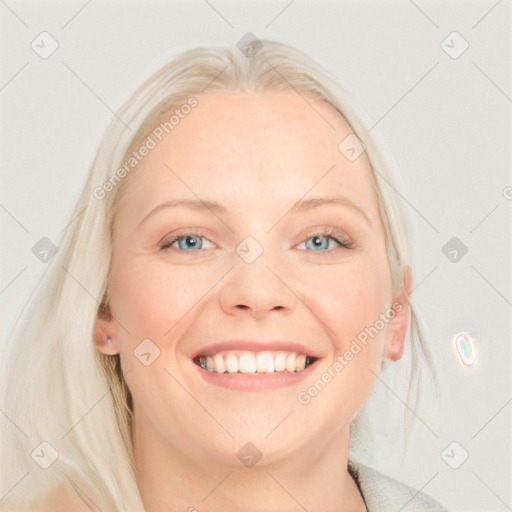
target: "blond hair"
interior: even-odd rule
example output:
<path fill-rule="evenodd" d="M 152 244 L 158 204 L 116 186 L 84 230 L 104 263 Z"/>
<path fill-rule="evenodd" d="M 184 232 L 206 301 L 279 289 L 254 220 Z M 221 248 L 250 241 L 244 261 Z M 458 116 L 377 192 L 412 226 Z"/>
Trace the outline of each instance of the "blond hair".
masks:
<path fill-rule="evenodd" d="M 310 58 L 293 47 L 273 41 L 259 41 L 244 52 L 235 47 L 195 48 L 182 52 L 155 73 L 132 95 L 109 125 L 99 147 L 80 197 L 71 216 L 72 221 L 59 244 L 59 249 L 17 321 L 8 340 L 1 375 L 2 398 L 1 409 L 10 420 L 4 418 L 1 437 L 2 465 L 0 494 L 5 510 L 29 510 L 35 502 L 63 482 L 71 486 L 88 505 L 111 511 L 144 510 L 137 488 L 131 438 L 132 420 L 132 400 L 121 370 L 119 355 L 107 356 L 100 353 L 93 344 L 93 330 L 98 314 L 108 310 L 107 284 L 111 257 L 111 240 L 116 206 L 124 190 L 136 172 L 118 172 L 165 113 L 184 104 L 195 95 L 217 91 L 262 93 L 294 89 L 298 94 L 309 93 L 332 105 L 342 115 L 365 146 L 387 240 L 389 267 L 394 286 L 400 286 L 401 272 L 409 262 L 409 224 L 393 189 L 397 187 L 392 166 L 383 148 L 339 85 Z M 429 368 L 437 386 L 433 362 L 418 318 L 411 306 L 410 336 L 411 344 L 411 378 L 408 389 L 408 402 L 414 397 L 411 409 L 416 408 L 423 366 Z M 40 469 L 31 453 L 44 440 L 58 452 L 58 460 L 47 469 Z M 362 435 L 354 420 L 353 435 Z M 410 423 L 409 411 L 404 408 L 406 424 Z"/>

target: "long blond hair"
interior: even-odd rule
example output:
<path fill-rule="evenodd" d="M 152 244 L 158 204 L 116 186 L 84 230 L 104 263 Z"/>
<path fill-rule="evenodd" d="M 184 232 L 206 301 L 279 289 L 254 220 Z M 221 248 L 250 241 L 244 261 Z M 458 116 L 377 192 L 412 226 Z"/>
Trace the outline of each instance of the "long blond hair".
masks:
<path fill-rule="evenodd" d="M 241 51 L 238 47 L 198 48 L 183 51 L 150 77 L 127 101 L 107 128 L 72 216 L 73 221 L 63 235 L 57 252 L 13 328 L 6 345 L 1 374 L 2 403 L 1 438 L 2 462 L 0 495 L 5 510 L 29 510 L 35 502 L 63 482 L 72 487 L 89 506 L 112 511 L 143 511 L 143 505 L 137 489 L 131 439 L 132 401 L 121 370 L 119 356 L 105 356 L 93 344 L 93 330 L 98 314 L 106 311 L 108 304 L 107 285 L 111 256 L 111 240 L 116 204 L 136 169 L 127 176 L 120 170 L 163 114 L 183 105 L 194 95 L 216 91 L 244 91 L 258 93 L 293 89 L 299 93 L 311 93 L 337 109 L 366 148 L 387 240 L 389 265 L 393 284 L 399 286 L 402 269 L 409 263 L 409 224 L 393 188 L 399 188 L 393 167 L 383 148 L 339 85 L 313 60 L 293 47 L 264 39 Z M 408 388 L 408 402 L 413 410 L 417 403 L 423 366 L 429 368 L 437 386 L 433 362 L 416 314 L 411 307 L 410 339 L 411 351 L 411 377 Z M 47 470 L 37 464 L 37 457 L 54 457 L 53 449 L 59 456 Z M 352 432 L 361 437 L 355 420 Z M 384 360 L 382 371 L 388 371 Z"/>

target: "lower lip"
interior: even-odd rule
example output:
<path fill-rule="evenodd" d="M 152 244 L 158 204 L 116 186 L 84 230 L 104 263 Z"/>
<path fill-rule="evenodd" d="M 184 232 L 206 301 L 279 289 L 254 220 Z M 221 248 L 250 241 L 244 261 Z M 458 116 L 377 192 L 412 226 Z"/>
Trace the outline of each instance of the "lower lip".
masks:
<path fill-rule="evenodd" d="M 232 374 L 226 373 L 222 374 L 206 370 L 192 362 L 201 377 L 211 384 L 226 388 L 247 391 L 264 391 L 294 385 L 302 381 L 312 373 L 318 360 L 317 360 L 302 371 L 291 373 L 287 371 L 264 374 L 248 374 L 236 373 Z"/>

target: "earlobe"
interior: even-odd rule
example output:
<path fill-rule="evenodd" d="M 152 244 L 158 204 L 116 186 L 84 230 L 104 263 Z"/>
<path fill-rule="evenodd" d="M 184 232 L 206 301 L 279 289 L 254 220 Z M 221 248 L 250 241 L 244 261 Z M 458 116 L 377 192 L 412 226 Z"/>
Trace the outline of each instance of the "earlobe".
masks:
<path fill-rule="evenodd" d="M 394 295 L 391 307 L 394 312 L 393 316 L 389 322 L 387 332 L 386 346 L 384 356 L 394 362 L 398 361 L 403 355 L 405 340 L 410 318 L 410 304 L 409 297 L 411 290 L 411 270 L 409 266 L 405 266 L 402 272 L 401 286 Z"/>
<path fill-rule="evenodd" d="M 106 355 L 114 355 L 119 353 L 120 349 L 116 334 L 115 322 L 109 310 L 104 308 L 100 308 L 94 330 L 94 343 L 97 349 L 102 353 Z"/>
<path fill-rule="evenodd" d="M 116 339 L 111 338 L 104 334 L 103 335 L 99 334 L 97 337 L 95 334 L 95 345 L 100 352 L 106 355 L 115 355 L 119 353 L 119 345 Z"/>

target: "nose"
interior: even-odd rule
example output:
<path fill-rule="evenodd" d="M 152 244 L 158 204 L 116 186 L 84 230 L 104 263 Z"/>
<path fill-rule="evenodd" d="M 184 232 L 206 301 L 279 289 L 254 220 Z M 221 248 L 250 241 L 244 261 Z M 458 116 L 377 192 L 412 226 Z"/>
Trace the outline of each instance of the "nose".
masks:
<path fill-rule="evenodd" d="M 228 314 L 238 316 L 250 315 L 255 319 L 263 319 L 272 312 L 278 312 L 282 315 L 288 315 L 297 308 L 298 297 L 294 294 L 290 274 L 267 266 L 262 256 L 250 264 L 240 259 L 235 263 L 235 267 L 226 277 L 219 294 L 220 307 Z"/>

